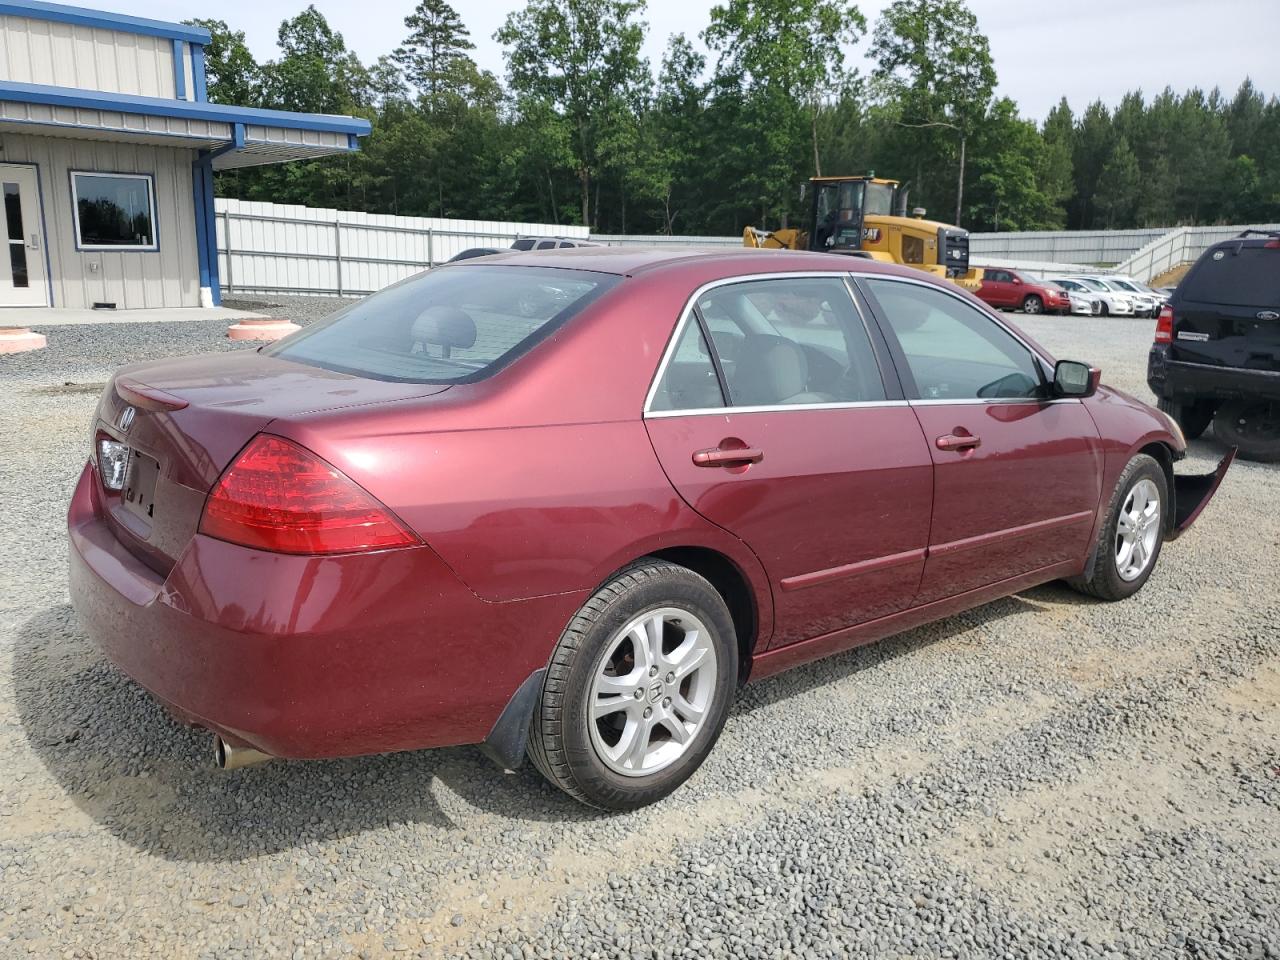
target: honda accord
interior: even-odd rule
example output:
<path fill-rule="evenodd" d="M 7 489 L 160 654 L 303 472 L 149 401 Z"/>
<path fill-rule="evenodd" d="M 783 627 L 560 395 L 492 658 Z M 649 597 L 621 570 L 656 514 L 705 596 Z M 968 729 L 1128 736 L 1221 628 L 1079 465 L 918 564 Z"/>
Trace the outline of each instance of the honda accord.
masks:
<path fill-rule="evenodd" d="M 1131 597 L 1153 573 L 1163 544 L 1184 532 L 1212 496 L 1232 457 L 1203 477 L 1174 473 L 1186 442 L 1169 417 L 1099 382 L 1098 370 L 1050 354 L 966 291 L 911 269 L 817 253 L 707 253 L 604 248 L 496 255 L 443 266 L 394 285 L 266 348 L 126 366 L 109 382 L 92 420 L 92 449 L 69 506 L 70 590 L 82 624 L 109 658 L 184 721 L 211 731 L 221 766 L 477 743 L 506 769 L 528 757 L 551 782 L 587 804 L 629 809 L 663 798 L 692 774 L 715 744 L 739 685 L 1057 578 L 1103 601 Z"/>

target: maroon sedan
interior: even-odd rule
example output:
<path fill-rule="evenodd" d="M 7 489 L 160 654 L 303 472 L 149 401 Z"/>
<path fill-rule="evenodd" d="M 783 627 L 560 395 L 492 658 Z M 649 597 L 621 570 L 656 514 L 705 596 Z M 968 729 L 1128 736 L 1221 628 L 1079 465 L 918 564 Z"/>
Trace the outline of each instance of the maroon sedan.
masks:
<path fill-rule="evenodd" d="M 907 269 L 819 254 L 700 253 L 599 249 L 477 258 L 408 279 L 266 349 L 147 363 L 120 370 L 103 395 L 92 426 L 94 449 L 70 503 L 71 593 L 82 622 L 112 660 L 186 721 L 211 730 L 225 767 L 272 757 L 314 758 L 476 743 L 507 768 L 528 752 L 549 780 L 584 802 L 627 809 L 664 797 L 693 772 L 715 743 L 738 685 L 1060 577 L 1103 600 L 1129 597 L 1150 577 L 1163 543 L 1184 531 L 1207 502 L 1231 459 L 1207 477 L 1174 476 L 1186 442 L 1167 416 L 1099 383 L 1096 370 L 1057 360 L 965 292 Z"/>

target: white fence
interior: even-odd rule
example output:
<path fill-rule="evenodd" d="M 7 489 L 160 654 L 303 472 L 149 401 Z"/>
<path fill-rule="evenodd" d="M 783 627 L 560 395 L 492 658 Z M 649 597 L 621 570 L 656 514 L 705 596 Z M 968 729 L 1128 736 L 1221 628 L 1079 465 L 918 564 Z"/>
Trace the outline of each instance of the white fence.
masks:
<path fill-rule="evenodd" d="M 223 292 L 230 296 L 273 294 L 363 295 L 447 260 L 465 248 L 482 246 L 507 247 L 518 237 L 553 236 L 588 239 L 587 228 L 561 225 L 390 216 L 218 198 L 215 203 L 220 277 Z M 1072 265 L 1115 265 L 1116 271 L 1146 281 L 1181 263 L 1193 260 L 1212 243 L 1238 235 L 1246 225 L 1112 231 L 1070 231 L 970 234 L 971 258 L 976 265 L 1022 265 L 1048 273 L 1072 271 Z M 663 245 L 710 248 L 741 247 L 741 237 L 687 236 L 591 235 L 592 241 L 612 245 Z M 1280 229 L 1277 225 L 1256 225 L 1252 229 Z"/>
<path fill-rule="evenodd" d="M 229 199 L 215 200 L 220 283 L 224 294 L 231 296 L 267 294 L 361 295 L 374 292 L 400 279 L 445 261 L 466 248 L 481 246 L 506 247 L 521 236 L 553 236 L 587 238 L 587 228 L 561 225 L 392 216 Z"/>

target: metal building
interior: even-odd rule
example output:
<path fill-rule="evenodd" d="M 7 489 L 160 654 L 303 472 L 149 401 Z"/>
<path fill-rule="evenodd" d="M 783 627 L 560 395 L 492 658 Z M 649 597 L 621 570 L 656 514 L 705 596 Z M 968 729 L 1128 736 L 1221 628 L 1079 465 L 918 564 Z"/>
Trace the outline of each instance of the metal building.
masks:
<path fill-rule="evenodd" d="M 213 171 L 354 151 L 371 126 L 363 119 L 228 106 L 207 102 L 204 49 L 211 36 L 201 28 L 33 0 L 0 0 L 0 177 L 8 253 L 0 252 L 0 306 L 89 308 L 100 305 L 124 308 L 210 306 L 220 302 L 213 207 Z"/>

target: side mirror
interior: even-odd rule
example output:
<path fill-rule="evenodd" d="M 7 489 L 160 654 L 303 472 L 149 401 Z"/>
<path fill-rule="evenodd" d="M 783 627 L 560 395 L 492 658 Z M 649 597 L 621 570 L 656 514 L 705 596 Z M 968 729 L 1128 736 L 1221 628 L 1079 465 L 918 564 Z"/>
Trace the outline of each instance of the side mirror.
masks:
<path fill-rule="evenodd" d="M 1023 281 L 1016 276 L 1012 278 L 1012 282 L 1016 285 L 1021 285 Z"/>
<path fill-rule="evenodd" d="M 1082 362 L 1067 360 L 1060 360 L 1055 364 L 1053 383 L 1055 394 L 1060 397 L 1072 397 L 1083 398 L 1091 396 L 1096 392 L 1100 381 L 1101 371 Z"/>

